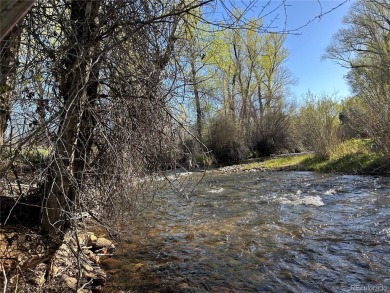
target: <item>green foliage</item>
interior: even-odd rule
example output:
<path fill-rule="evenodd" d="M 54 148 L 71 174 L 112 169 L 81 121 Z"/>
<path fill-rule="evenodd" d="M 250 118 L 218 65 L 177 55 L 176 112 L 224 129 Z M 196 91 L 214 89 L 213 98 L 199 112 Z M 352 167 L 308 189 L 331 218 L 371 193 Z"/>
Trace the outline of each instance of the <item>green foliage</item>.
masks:
<path fill-rule="evenodd" d="M 367 112 L 365 103 L 360 98 L 356 97 L 351 97 L 341 102 L 340 108 L 340 112 L 339 116 L 341 125 L 340 126 L 340 134 L 343 140 L 344 139 L 360 138 L 368 135 L 367 130 L 369 129 L 369 125 L 367 128 L 366 114 Z"/>
<path fill-rule="evenodd" d="M 203 153 L 201 154 L 197 154 L 195 157 L 195 163 L 199 166 L 203 167 L 210 166 L 212 163 L 212 157 L 208 154 Z"/>
<path fill-rule="evenodd" d="M 337 146 L 330 159 L 321 171 L 332 172 L 355 173 L 368 173 L 372 172 L 379 173 L 382 171 L 390 170 L 389 160 L 383 155 L 372 150 L 372 141 L 369 139 L 352 139 L 344 142 Z"/>
<path fill-rule="evenodd" d="M 343 157 L 343 156 L 351 154 L 358 154 L 356 153 L 368 154 L 372 153 L 371 147 L 372 143 L 373 142 L 369 139 L 351 139 L 343 142 L 338 145 L 335 150 L 332 154 L 332 159 Z"/>
<path fill-rule="evenodd" d="M 243 164 L 242 169 L 244 171 L 255 169 L 261 169 L 263 168 L 263 164 L 260 162 L 253 162 L 251 163 Z"/>
<path fill-rule="evenodd" d="M 240 119 L 246 128 L 250 124 L 249 121 L 255 117 L 259 118 L 272 108 L 283 108 L 283 101 L 287 85 L 293 82 L 289 72 L 283 67 L 288 55 L 288 50 L 283 46 L 287 36 L 279 34 L 269 33 L 261 34 L 257 32 L 255 28 L 260 27 L 262 23 L 262 19 L 252 19 L 248 25 L 254 29 L 243 30 L 226 30 L 215 33 L 213 40 L 208 53 L 215 72 L 213 79 L 215 87 L 219 89 L 223 102 L 222 106 L 225 111 Z M 251 123 L 255 125 L 258 121 Z"/>
<path fill-rule="evenodd" d="M 298 155 L 282 157 L 277 158 L 265 161 L 262 166 L 266 168 L 275 169 L 284 168 L 292 166 L 300 166 L 305 161 L 314 158 L 314 154 L 304 154 L 302 155 Z"/>
<path fill-rule="evenodd" d="M 22 161 L 34 164 L 37 164 L 45 162 L 49 157 L 51 152 L 47 149 L 41 148 L 37 148 L 35 149 L 30 149 L 22 150 L 19 156 L 19 160 Z"/>
<path fill-rule="evenodd" d="M 350 70 L 347 76 L 348 81 L 356 97 L 361 101 L 361 105 L 346 109 L 345 114 L 349 120 L 348 127 L 359 134 L 370 137 L 375 143 L 378 149 L 390 157 L 390 39 L 389 35 L 390 11 L 390 2 L 383 0 L 371 1 L 357 0 L 344 20 L 345 26 L 334 36 L 333 41 L 327 49 L 326 57 L 334 60 Z"/>
<path fill-rule="evenodd" d="M 272 33 L 261 34 L 255 29 L 262 26 L 262 19 L 252 19 L 247 26 L 252 29 L 242 30 L 226 30 L 214 32 L 211 44 L 207 49 L 206 58 L 210 65 L 209 70 L 213 73 L 209 76 L 217 97 L 221 97 L 213 108 L 225 113 L 223 114 L 231 120 L 228 125 L 234 124 L 234 130 L 224 135 L 215 132 L 211 135 L 213 139 L 209 142 L 218 160 L 227 161 L 237 161 L 236 157 L 246 156 L 248 147 L 259 155 L 268 155 L 286 147 L 288 138 L 288 118 L 284 112 L 284 99 L 287 85 L 293 81 L 284 66 L 288 53 L 284 46 L 286 36 Z M 223 136 L 227 137 L 229 135 L 238 137 L 234 140 L 224 139 L 221 145 L 217 147 L 216 143 Z M 222 155 L 218 149 L 225 148 L 228 153 L 227 158 L 222 159 Z M 210 122 L 209 129 L 216 129 L 215 121 L 221 118 L 219 117 Z"/>
<path fill-rule="evenodd" d="M 338 136 L 339 116 L 338 105 L 331 97 L 325 96 L 318 98 L 315 97 L 309 92 L 305 101 L 305 105 L 300 109 L 298 114 L 293 119 L 296 140 L 307 150 L 315 152 L 318 157 L 328 158 L 338 143 Z"/>

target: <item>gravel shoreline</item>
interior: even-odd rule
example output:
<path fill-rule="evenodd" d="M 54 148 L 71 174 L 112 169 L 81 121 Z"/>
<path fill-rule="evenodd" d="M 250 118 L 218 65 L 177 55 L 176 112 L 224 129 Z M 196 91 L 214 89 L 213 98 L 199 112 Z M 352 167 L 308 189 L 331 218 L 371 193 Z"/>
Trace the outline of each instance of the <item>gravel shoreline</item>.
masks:
<path fill-rule="evenodd" d="M 17 269 L 8 273 L 9 276 L 6 283 L 6 292 L 66 292 L 93 293 L 104 292 L 104 287 L 107 277 L 106 272 L 100 267 L 101 258 L 107 256 L 111 255 L 115 248 L 114 242 L 102 237 L 97 237 L 93 232 L 79 232 L 71 231 L 65 235 L 63 243 L 56 253 L 54 258 L 48 263 L 41 263 L 33 269 L 29 269 L 25 271 L 21 271 Z"/>

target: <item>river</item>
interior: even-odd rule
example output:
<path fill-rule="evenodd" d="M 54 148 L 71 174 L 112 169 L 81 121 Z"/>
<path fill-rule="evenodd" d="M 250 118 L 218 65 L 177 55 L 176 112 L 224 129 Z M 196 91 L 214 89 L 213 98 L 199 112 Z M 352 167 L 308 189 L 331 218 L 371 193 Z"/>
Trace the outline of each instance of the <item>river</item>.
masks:
<path fill-rule="evenodd" d="M 390 292 L 390 178 L 382 177 L 342 175 L 327 175 L 308 172 L 247 172 L 249 173 L 208 174 L 188 196 L 175 195 L 172 191 L 163 193 L 155 199 L 151 207 L 139 216 L 128 222 L 128 232 L 114 258 L 118 262 L 108 268 L 109 276 L 106 292 L 217 292 Z M 196 175 L 192 175 L 190 182 L 196 181 Z"/>

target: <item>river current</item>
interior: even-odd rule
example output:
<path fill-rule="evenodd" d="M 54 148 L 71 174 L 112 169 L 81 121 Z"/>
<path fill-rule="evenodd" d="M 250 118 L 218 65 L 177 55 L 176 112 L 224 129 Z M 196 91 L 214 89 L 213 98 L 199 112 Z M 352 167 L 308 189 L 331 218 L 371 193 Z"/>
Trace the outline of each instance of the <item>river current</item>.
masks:
<path fill-rule="evenodd" d="M 342 175 L 326 175 L 309 172 L 249 172 L 242 173 L 206 175 L 193 191 L 185 196 L 168 191 L 156 197 L 152 205 L 139 216 L 128 222 L 127 234 L 114 257 L 116 265 L 108 268 L 109 278 L 106 288 L 108 292 L 214 292 L 390 292 L 390 178 L 382 177 Z M 189 175 L 188 182 L 197 182 L 197 175 Z"/>

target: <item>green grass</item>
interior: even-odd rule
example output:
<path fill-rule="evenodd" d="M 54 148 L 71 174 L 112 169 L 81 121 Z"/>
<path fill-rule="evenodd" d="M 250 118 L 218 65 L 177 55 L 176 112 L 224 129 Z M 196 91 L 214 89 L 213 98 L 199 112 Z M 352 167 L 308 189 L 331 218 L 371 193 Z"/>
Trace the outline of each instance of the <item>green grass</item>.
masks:
<path fill-rule="evenodd" d="M 325 172 L 336 172 L 357 174 L 360 173 L 385 173 L 390 171 L 390 165 L 389 158 L 380 153 L 374 152 L 371 149 L 371 140 L 364 140 L 352 139 L 344 142 L 337 146 L 336 150 L 332 153 L 330 158 L 320 171 Z"/>
<path fill-rule="evenodd" d="M 292 166 L 300 166 L 304 161 L 312 158 L 314 156 L 311 154 L 304 154 L 302 155 L 296 155 L 289 157 L 282 157 L 269 160 L 265 161 L 264 163 L 264 167 L 266 168 L 275 169 L 284 168 Z"/>
<path fill-rule="evenodd" d="M 39 163 L 45 160 L 49 157 L 50 153 L 51 152 L 47 149 L 43 148 L 38 148 L 34 149 L 28 149 L 22 150 L 18 158 L 21 161 L 26 161 L 34 163 Z"/>
<path fill-rule="evenodd" d="M 302 155 L 296 155 L 289 157 L 281 157 L 273 159 L 269 159 L 262 162 L 254 162 L 252 163 L 244 164 L 242 169 L 245 171 L 246 170 L 257 169 L 281 169 L 296 166 L 294 167 L 299 167 L 303 161 L 304 161 L 313 157 L 313 155 L 311 154 L 304 154 Z"/>
<path fill-rule="evenodd" d="M 262 168 L 262 164 L 264 163 L 258 162 L 251 162 L 253 163 L 248 163 L 243 165 L 243 170 L 247 170 L 256 169 Z"/>
<path fill-rule="evenodd" d="M 212 159 L 209 155 L 205 154 L 198 154 L 200 155 L 196 155 L 195 160 L 196 164 L 203 167 L 208 166 L 210 166 L 212 163 Z"/>
<path fill-rule="evenodd" d="M 355 139 L 346 141 L 337 146 L 335 150 L 331 155 L 329 159 L 325 159 L 317 157 L 313 154 L 308 154 L 296 155 L 289 157 L 280 157 L 267 160 L 263 162 L 253 163 L 247 164 L 243 166 L 243 170 L 258 169 L 285 170 L 303 170 L 327 173 L 365 174 L 390 174 L 390 159 L 382 154 L 374 152 L 370 149 L 371 143 L 369 140 L 359 140 Z"/>

